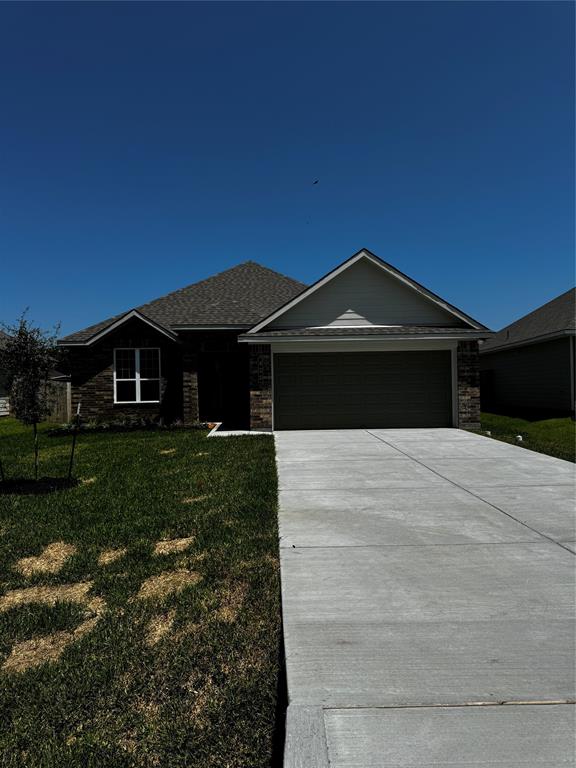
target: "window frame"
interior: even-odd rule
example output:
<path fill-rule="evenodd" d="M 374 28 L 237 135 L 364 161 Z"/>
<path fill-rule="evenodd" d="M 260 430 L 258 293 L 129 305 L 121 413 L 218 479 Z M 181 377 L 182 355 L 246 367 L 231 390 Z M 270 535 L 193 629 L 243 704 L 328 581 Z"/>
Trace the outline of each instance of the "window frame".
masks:
<path fill-rule="evenodd" d="M 161 383 L 162 379 L 161 358 L 161 348 L 157 347 L 121 347 L 113 349 L 113 388 L 114 404 L 128 405 L 149 404 L 158 404 L 161 400 Z M 119 378 L 117 375 L 117 351 L 127 351 L 134 352 L 134 356 L 135 374 L 134 378 Z M 141 377 L 140 354 L 141 350 L 154 351 L 158 351 L 158 377 Z M 159 395 L 158 399 L 150 400 L 141 400 L 141 381 L 158 381 L 159 385 Z M 118 400 L 117 395 L 117 382 L 134 382 L 136 399 L 132 400 Z"/>

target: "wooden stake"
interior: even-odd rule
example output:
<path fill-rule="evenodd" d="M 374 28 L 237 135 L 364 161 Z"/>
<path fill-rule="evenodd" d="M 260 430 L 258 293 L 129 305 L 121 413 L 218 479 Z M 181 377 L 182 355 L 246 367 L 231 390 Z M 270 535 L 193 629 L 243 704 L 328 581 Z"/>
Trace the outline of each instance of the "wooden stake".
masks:
<path fill-rule="evenodd" d="M 68 476 L 68 481 L 70 481 L 72 476 L 73 463 L 76 444 L 77 436 L 78 431 L 80 422 L 80 413 L 81 405 L 82 404 L 78 403 L 73 434 L 71 452 L 69 465 Z"/>

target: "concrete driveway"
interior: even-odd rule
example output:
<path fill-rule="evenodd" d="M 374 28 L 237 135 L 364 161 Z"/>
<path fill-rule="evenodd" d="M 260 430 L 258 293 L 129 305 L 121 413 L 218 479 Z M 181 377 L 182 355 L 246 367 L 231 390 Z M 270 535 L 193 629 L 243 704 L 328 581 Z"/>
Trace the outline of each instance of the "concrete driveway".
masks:
<path fill-rule="evenodd" d="M 421 768 L 425 766 L 538 766 L 576 766 L 574 726 L 575 609 L 575 465 L 455 429 L 390 430 L 372 429 L 275 433 L 280 492 L 281 568 L 289 701 L 285 766 L 292 768 Z"/>

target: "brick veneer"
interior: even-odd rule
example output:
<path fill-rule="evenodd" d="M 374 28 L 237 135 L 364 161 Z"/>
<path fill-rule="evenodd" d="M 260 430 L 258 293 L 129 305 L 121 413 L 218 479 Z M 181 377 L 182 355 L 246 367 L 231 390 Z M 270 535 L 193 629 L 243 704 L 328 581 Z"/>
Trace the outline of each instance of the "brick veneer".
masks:
<path fill-rule="evenodd" d="M 249 354 L 250 402 L 250 426 L 252 430 L 270 430 L 272 426 L 272 385 L 271 352 L 269 345 L 250 345 Z"/>
<path fill-rule="evenodd" d="M 465 429 L 478 429 L 480 425 L 480 383 L 478 341 L 460 341 L 457 352 L 457 388 L 459 427 Z M 250 345 L 250 425 L 253 430 L 272 429 L 272 385 L 271 354 L 269 345 Z"/>
<path fill-rule="evenodd" d="M 81 401 L 81 417 L 86 420 L 111 420 L 129 417 L 142 417 L 169 423 L 183 416 L 183 390 L 182 351 L 180 346 L 153 331 L 144 330 L 140 324 L 126 323 L 123 327 L 105 337 L 99 342 L 87 347 L 71 347 L 67 352 L 66 366 L 71 372 L 71 394 L 72 414 L 76 413 L 77 406 Z M 122 347 L 159 347 L 161 356 L 161 401 L 156 404 L 114 404 L 113 387 L 113 349 Z M 189 414 L 193 417 L 193 408 L 189 408 Z"/>
<path fill-rule="evenodd" d="M 198 355 L 193 350 L 185 349 L 183 353 L 183 372 L 182 376 L 183 398 L 183 420 L 185 424 L 192 424 L 199 420 L 198 376 Z"/>
<path fill-rule="evenodd" d="M 458 407 L 459 421 L 459 427 L 465 429 L 480 429 L 480 373 L 478 340 L 472 341 L 462 341 L 458 343 L 457 359 Z"/>

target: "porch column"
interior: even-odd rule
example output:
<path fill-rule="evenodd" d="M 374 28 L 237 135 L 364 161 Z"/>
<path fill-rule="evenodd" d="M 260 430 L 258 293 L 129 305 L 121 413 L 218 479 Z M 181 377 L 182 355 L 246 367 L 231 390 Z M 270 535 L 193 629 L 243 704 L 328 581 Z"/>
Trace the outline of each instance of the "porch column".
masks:
<path fill-rule="evenodd" d="M 480 429 L 480 374 L 478 341 L 472 340 L 470 341 L 460 341 L 458 345 L 457 358 L 458 404 L 459 427 L 465 429 Z"/>
<path fill-rule="evenodd" d="M 270 345 L 257 345 L 249 344 L 250 406 L 250 430 L 272 430 L 272 378 Z"/>
<path fill-rule="evenodd" d="M 198 354 L 189 350 L 184 350 L 183 355 L 183 423 L 189 425 L 199 421 L 198 381 Z"/>

